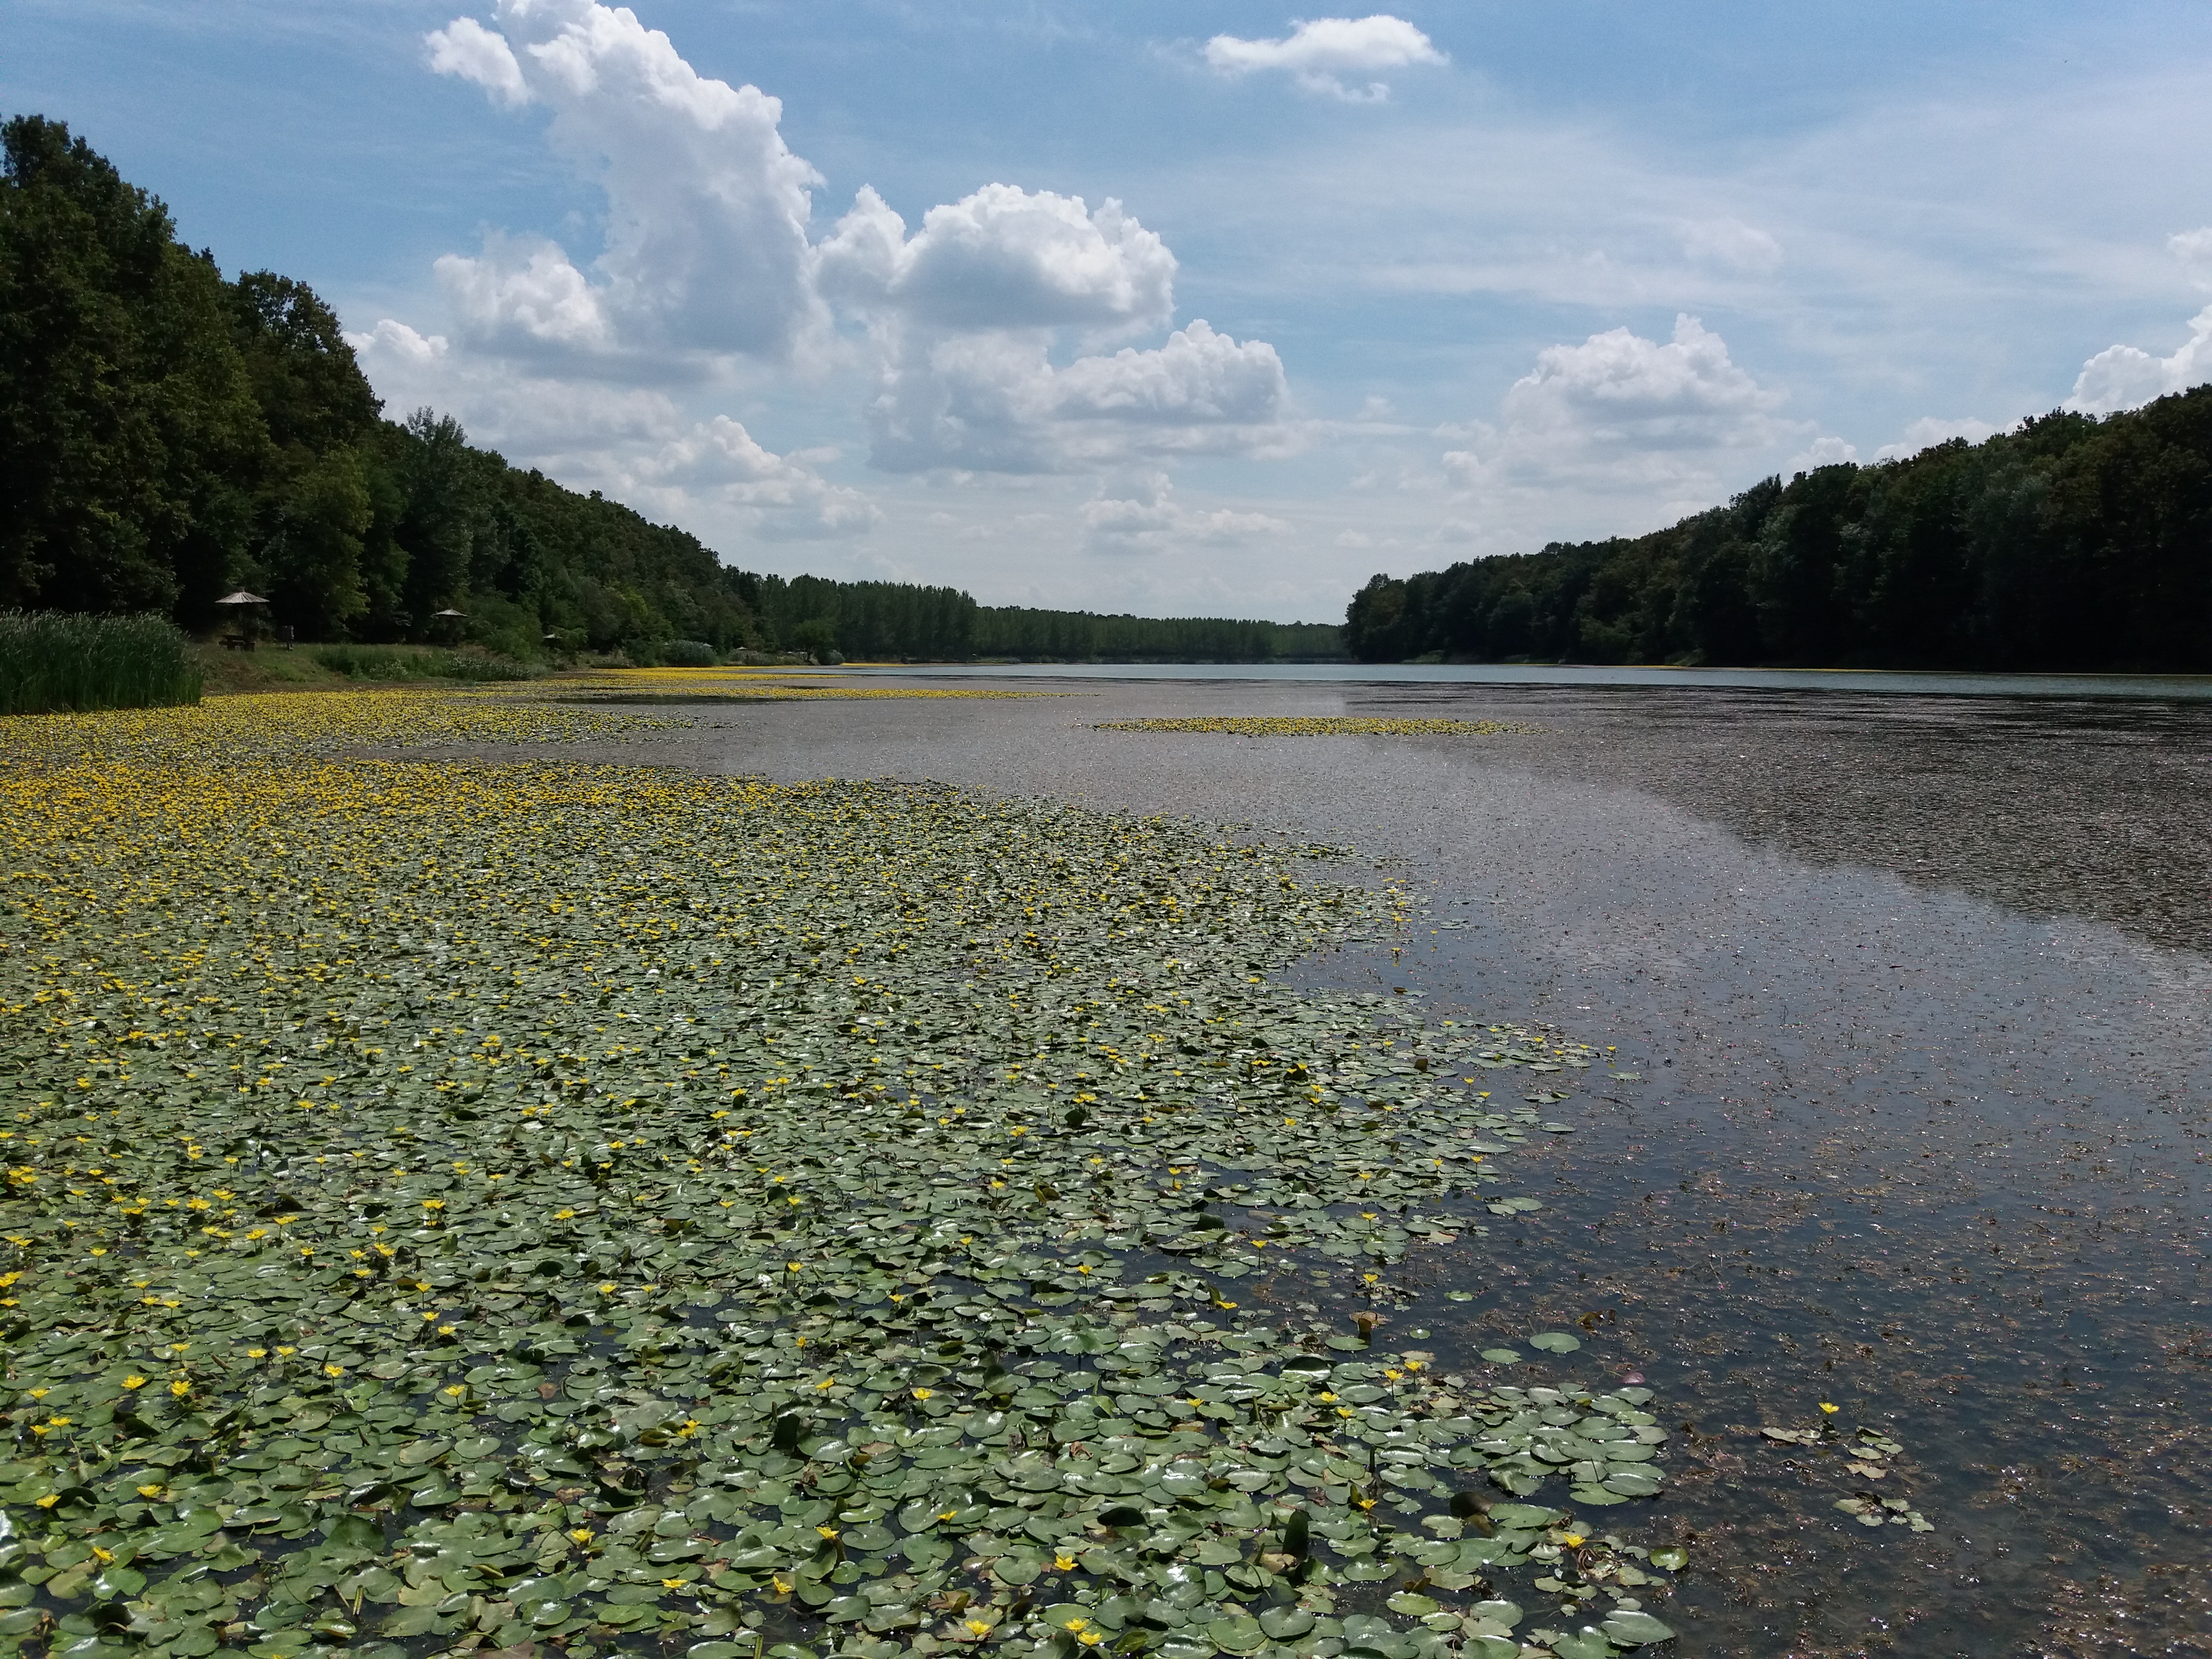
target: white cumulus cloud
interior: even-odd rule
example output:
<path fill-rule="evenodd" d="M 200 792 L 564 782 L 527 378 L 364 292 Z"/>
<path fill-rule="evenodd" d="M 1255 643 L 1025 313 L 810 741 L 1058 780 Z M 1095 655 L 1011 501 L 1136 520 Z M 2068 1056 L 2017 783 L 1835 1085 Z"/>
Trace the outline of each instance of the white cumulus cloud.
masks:
<path fill-rule="evenodd" d="M 732 354 L 781 360 L 825 319 L 810 278 L 809 216 L 816 171 L 788 149 L 780 132 L 781 102 L 757 88 L 699 76 L 661 32 L 647 28 L 630 10 L 586 0 L 500 0 L 493 29 L 463 17 L 427 38 L 431 68 L 476 82 L 503 105 L 539 104 L 552 112 L 551 140 L 605 187 L 609 210 L 605 245 L 588 277 L 554 244 L 519 245 L 495 235 L 478 256 L 448 255 L 439 273 L 471 337 L 515 352 L 533 346 L 562 355 L 618 352 L 681 368 Z"/>
<path fill-rule="evenodd" d="M 828 483 L 795 456 L 779 456 L 762 447 L 739 422 L 718 415 L 637 456 L 629 468 L 631 496 L 679 492 L 684 501 L 702 498 L 747 515 L 757 532 L 771 539 L 820 538 L 850 535 L 873 528 L 884 518 L 880 509 L 861 492 Z"/>
<path fill-rule="evenodd" d="M 1248 39 L 1224 34 L 1214 36 L 1205 47 L 1206 63 L 1223 75 L 1241 76 L 1259 70 L 1289 73 L 1304 88 L 1355 101 L 1381 101 L 1389 94 L 1387 82 L 1376 79 L 1356 87 L 1342 77 L 1419 65 L 1441 65 L 1449 60 L 1425 33 L 1406 20 L 1380 13 L 1362 18 L 1325 18 L 1298 21 L 1286 38 Z"/>
<path fill-rule="evenodd" d="M 612 345 L 616 331 L 603 307 L 604 294 L 572 264 L 563 249 L 548 239 L 491 234 L 486 235 L 481 258 L 442 255 L 434 267 L 460 327 L 473 343 L 527 351 L 539 345 L 556 345 L 589 353 Z"/>
<path fill-rule="evenodd" d="M 531 101 L 531 94 L 521 68 L 504 35 L 486 28 L 475 19 L 462 17 L 424 37 L 431 68 L 438 73 L 455 76 L 482 86 L 496 101 L 512 107 Z"/>
<path fill-rule="evenodd" d="M 1636 335 L 1624 326 L 1591 336 L 1580 344 L 1549 346 L 1539 353 L 1536 368 L 1509 388 L 1503 410 L 1509 426 L 1523 433 L 1547 434 L 1581 449 L 1627 452 L 1736 447 L 1765 442 L 1772 434 L 1771 414 L 1782 400 L 1732 362 L 1723 338 L 1686 314 L 1678 317 L 1670 341 L 1662 343 Z"/>
<path fill-rule="evenodd" d="M 453 409 L 480 437 L 573 484 L 599 487 L 641 509 L 738 525 L 762 536 L 854 535 L 883 516 L 867 495 L 825 478 L 808 455 L 776 453 L 709 400 L 735 385 L 757 391 L 783 371 L 872 364 L 877 385 L 863 407 L 874 465 L 899 472 L 1066 473 L 1171 465 L 1181 456 L 1280 454 L 1295 445 L 1284 367 L 1271 344 L 1218 332 L 1201 319 L 1176 328 L 1174 253 L 1123 204 L 994 182 L 907 222 L 872 187 L 817 241 L 810 227 L 818 173 L 784 143 L 778 99 L 702 74 L 629 9 L 591 0 L 497 0 L 488 19 L 460 17 L 423 39 L 429 69 L 478 87 L 499 106 L 542 113 L 550 144 L 605 192 L 604 232 L 596 251 L 522 231 L 495 230 L 433 266 L 448 317 L 441 333 L 388 319 L 360 337 L 364 366 L 388 401 Z M 1129 530 L 1115 545 L 1167 527 L 1187 540 L 1230 532 L 1238 515 L 1194 515 L 1161 497 L 1130 497 L 1161 522 Z M 1425 62 L 1419 49 L 1334 44 L 1310 62 Z M 1121 536 L 1084 520 L 1086 534 Z"/>
<path fill-rule="evenodd" d="M 1018 472 L 1060 471 L 1117 465 L 1148 456 L 1285 453 L 1296 440 L 1285 418 L 1289 392 L 1279 358 L 1265 341 L 1239 342 L 1195 319 L 1160 348 L 1079 358 L 1063 368 L 1051 364 L 1046 337 L 1034 331 L 989 331 L 909 338 L 886 366 L 882 387 L 870 410 L 876 465 L 896 471 L 952 468 Z"/>
<path fill-rule="evenodd" d="M 2101 415 L 2137 408 L 2157 398 L 2212 381 L 2212 307 L 2207 307 L 2189 321 L 2190 337 L 2170 356 L 2160 357 L 2128 343 L 2113 344 L 2085 362 L 2064 407 L 2086 413 Z M 2193 286 L 2212 290 L 2212 225 L 2170 236 L 2167 245 Z"/>
<path fill-rule="evenodd" d="M 823 291 L 862 313 L 891 311 L 917 323 L 948 328 L 1075 327 L 1110 332 L 1158 326 L 1170 319 L 1176 260 L 1158 235 L 1143 227 L 1111 198 L 1092 212 L 1082 199 L 994 183 L 955 203 L 929 209 L 920 231 L 908 240 L 904 222 L 872 188 L 863 188 L 853 209 L 819 246 L 817 265 Z"/>
<path fill-rule="evenodd" d="M 1562 498 L 1579 501 L 1587 519 L 1572 533 L 1611 533 L 1653 528 L 1724 498 L 1728 479 L 1778 459 L 1784 442 L 1810 439 L 1810 428 L 1779 417 L 1782 393 L 1763 386 L 1730 357 L 1725 341 L 1692 316 L 1680 315 L 1668 342 L 1654 341 L 1621 327 L 1540 350 L 1534 368 L 1508 388 L 1497 422 L 1445 428 L 1444 434 L 1471 441 L 1441 456 L 1446 475 L 1480 512 L 1481 537 L 1505 551 L 1526 526 L 1541 526 L 1539 540 L 1563 532 L 1555 506 Z"/>
<path fill-rule="evenodd" d="M 1174 500 L 1172 482 L 1164 472 L 1152 471 L 1107 486 L 1079 509 L 1090 545 L 1102 550 L 1159 552 L 1186 544 L 1231 545 L 1290 532 L 1289 524 L 1264 514 L 1188 508 Z"/>
<path fill-rule="evenodd" d="M 2212 381 L 2212 307 L 2208 307 L 2190 320 L 2190 337 L 2169 356 L 2160 357 L 2130 344 L 2114 344 L 2085 362 L 2064 406 L 2081 412 L 2103 415 L 2137 408 L 2157 398 Z"/>
<path fill-rule="evenodd" d="M 881 353 L 881 384 L 870 408 L 875 464 L 893 470 L 1063 471 L 1182 453 L 1264 453 L 1286 447 L 1287 386 L 1279 357 L 1267 342 L 1237 341 L 1197 319 L 1153 349 L 1124 348 L 1055 364 L 1053 348 L 1063 331 L 1086 340 L 1160 326 L 1172 316 L 1175 260 L 1163 241 L 1110 199 L 1093 211 L 1082 199 L 995 184 L 929 212 L 911 238 L 903 218 L 868 188 L 818 246 L 817 269 L 823 293 L 869 323 Z"/>

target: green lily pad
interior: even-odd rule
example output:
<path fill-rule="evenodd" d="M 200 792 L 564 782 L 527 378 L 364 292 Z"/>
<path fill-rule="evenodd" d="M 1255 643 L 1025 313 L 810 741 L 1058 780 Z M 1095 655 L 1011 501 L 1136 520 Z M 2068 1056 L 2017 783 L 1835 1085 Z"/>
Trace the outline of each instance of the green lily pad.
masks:
<path fill-rule="evenodd" d="M 1577 1351 L 1582 1346 L 1580 1340 L 1571 1334 L 1560 1332 L 1540 1332 L 1528 1339 L 1531 1346 L 1543 1351 L 1562 1355 Z"/>
<path fill-rule="evenodd" d="M 1635 1647 L 1673 1640 L 1676 1634 L 1670 1627 L 1652 1615 L 1638 1610 L 1615 1611 L 1602 1622 L 1601 1628 L 1607 1638 L 1624 1647 Z"/>
<path fill-rule="evenodd" d="M 1508 1173 L 1524 1123 L 1456 1086 L 1458 1072 L 1593 1063 L 1555 1033 L 1429 1025 L 1409 1002 L 1295 994 L 1266 976 L 1328 939 L 1393 915 L 1388 896 L 1316 878 L 1291 849 L 1191 826 L 890 785 L 777 785 L 653 769 L 357 760 L 357 705 L 326 697 L 294 709 L 180 711 L 150 738 L 85 717 L 122 770 L 89 793 L 40 762 L 14 784 L 43 836 L 10 854 L 11 921 L 35 948 L 0 953 L 0 997 L 28 1014 L 0 1079 L 11 1136 L 1 1211 L 13 1367 L 52 1431 L 9 1454 L 9 1511 L 100 1534 L 115 1562 L 63 1561 L 37 1590 L 60 1616 L 216 1572 L 266 1659 L 367 1629 L 381 1639 L 568 1638 L 604 1626 L 632 1644 L 688 1620 L 702 1659 L 731 1659 L 730 1620 L 757 1606 L 791 1650 L 906 1639 L 947 1604 L 1002 1631 L 1022 1591 L 1123 1632 L 1158 1597 L 1163 1650 L 1249 1652 L 1321 1628 L 1310 1610 L 1237 1611 L 1295 1583 L 1390 1585 L 1418 1553 L 1431 1578 L 1346 1639 L 1410 1654 L 1480 1575 L 1503 1581 L 1557 1510 L 1498 1504 L 1492 1538 L 1407 1538 L 1395 1509 L 1471 1486 L 1533 1496 L 1571 1476 L 1537 1392 L 1440 1378 L 1452 1358 L 1388 1345 L 1429 1341 L 1390 1269 L 1418 1251 L 1463 1250 Z M 373 728 L 401 743 L 538 718 L 501 704 L 480 720 L 433 699 Z M 1330 1307 L 1280 1325 L 1284 1262 Z M 194 1656 L 222 1639 L 196 1626 L 164 1644 Z"/>
<path fill-rule="evenodd" d="M 1238 1655 L 1255 1654 L 1267 1642 L 1267 1637 L 1258 1620 L 1245 1614 L 1236 1614 L 1211 1620 L 1206 1626 L 1206 1636 L 1220 1651 Z"/>
<path fill-rule="evenodd" d="M 1310 1609 L 1296 1607 L 1279 1607 L 1263 1610 L 1259 1616 L 1259 1622 L 1266 1636 L 1271 1640 L 1279 1643 L 1290 1643 L 1310 1632 L 1316 1624 L 1316 1616 Z"/>
<path fill-rule="evenodd" d="M 1515 1364 L 1522 1363 L 1523 1356 L 1516 1350 L 1501 1347 L 1491 1347 L 1480 1351 L 1480 1357 L 1486 1362 L 1500 1364 Z"/>
<path fill-rule="evenodd" d="M 1585 1626 L 1578 1631 L 1554 1637 L 1550 1643 L 1551 1651 L 1560 1659 L 1609 1659 L 1613 1650 L 1604 1634 L 1598 1628 Z"/>

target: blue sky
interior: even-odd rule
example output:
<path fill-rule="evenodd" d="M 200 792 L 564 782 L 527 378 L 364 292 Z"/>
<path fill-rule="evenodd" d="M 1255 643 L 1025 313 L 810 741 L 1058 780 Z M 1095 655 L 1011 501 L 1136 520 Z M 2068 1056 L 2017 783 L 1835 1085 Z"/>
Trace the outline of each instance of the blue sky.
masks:
<path fill-rule="evenodd" d="M 307 279 L 337 306 L 392 412 L 431 404 L 514 459 L 684 525 L 747 568 L 956 583 L 988 601 L 1333 619 L 1366 575 L 1658 526 L 1771 473 L 1987 432 L 2063 404 L 2106 411 L 2212 378 L 2212 9 L 2193 5 L 1492 3 L 1319 16 L 1269 6 L 784 3 L 670 0 L 624 11 L 577 0 L 152 4 L 15 0 L 0 106 L 67 119 L 232 270 L 267 266 Z"/>

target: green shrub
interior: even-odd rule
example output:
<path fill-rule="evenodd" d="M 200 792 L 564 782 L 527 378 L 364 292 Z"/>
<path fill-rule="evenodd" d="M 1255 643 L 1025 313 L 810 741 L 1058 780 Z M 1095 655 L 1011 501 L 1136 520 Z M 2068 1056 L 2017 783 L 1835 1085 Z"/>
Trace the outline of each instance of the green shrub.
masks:
<path fill-rule="evenodd" d="M 110 616 L 71 613 L 0 611 L 0 714 L 198 703 L 203 685 L 200 672 L 191 659 L 187 639 L 171 622 L 159 616 Z"/>
<path fill-rule="evenodd" d="M 705 668 L 717 665 L 720 659 L 712 645 L 705 641 L 688 640 L 661 640 L 630 642 L 623 649 L 630 665 L 640 667 L 661 667 Z"/>
<path fill-rule="evenodd" d="M 329 670 L 356 679 L 386 681 L 438 678 L 466 681 L 513 681 L 534 678 L 533 670 L 524 665 L 503 659 L 459 652 L 421 650 L 404 647 L 342 644 L 316 647 L 312 653 L 315 661 Z"/>

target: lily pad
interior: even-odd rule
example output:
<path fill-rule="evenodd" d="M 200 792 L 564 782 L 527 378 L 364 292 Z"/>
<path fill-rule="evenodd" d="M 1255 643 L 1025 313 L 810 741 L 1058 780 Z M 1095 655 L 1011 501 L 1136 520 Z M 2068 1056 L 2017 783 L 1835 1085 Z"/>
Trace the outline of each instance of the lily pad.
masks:
<path fill-rule="evenodd" d="M 1615 1611 L 1603 1621 L 1600 1628 L 1608 1639 L 1624 1647 L 1635 1647 L 1673 1640 L 1676 1634 L 1670 1627 L 1655 1617 L 1639 1610 Z"/>
<path fill-rule="evenodd" d="M 35 1586 L 37 1619 L 103 1620 L 95 1602 L 204 1583 L 267 1654 L 349 1639 L 335 1620 L 394 1640 L 702 1634 L 701 1659 L 757 1608 L 789 1654 L 938 1626 L 1024 1641 L 1028 1605 L 1164 1613 L 1159 1651 L 1240 1652 L 1311 1636 L 1316 1617 L 1279 1603 L 1337 1583 L 1388 1585 L 1418 1547 L 1432 1575 L 1358 1640 L 1410 1654 L 1481 1577 L 1516 1573 L 1559 1510 L 1498 1504 L 1492 1536 L 1406 1540 L 1391 1507 L 1475 1486 L 1533 1496 L 1607 1465 L 1538 1393 L 1438 1374 L 1392 1272 L 1417 1251 L 1480 1249 L 1471 1217 L 1534 1206 L 1510 1188 L 1522 1121 L 1457 1085 L 1465 1072 L 1589 1066 L 1598 1056 L 1550 1031 L 1431 1024 L 1405 1000 L 1299 994 L 1267 977 L 1313 949 L 1395 915 L 1393 896 L 1316 877 L 1306 853 L 1193 825 L 894 785 L 774 785 L 653 769 L 354 757 L 366 744 L 557 740 L 625 729 L 600 712 L 367 694 L 55 721 L 82 760 L 0 731 L 9 820 L 40 825 L 14 849 L 0 998 L 24 1016 L 0 1081 L 9 1139 L 0 1217 L 14 1381 L 9 1514 L 47 1556 L 95 1535 L 115 1558 L 96 1576 L 80 1553 Z M 1318 1310 L 1282 1322 L 1285 1272 Z"/>

